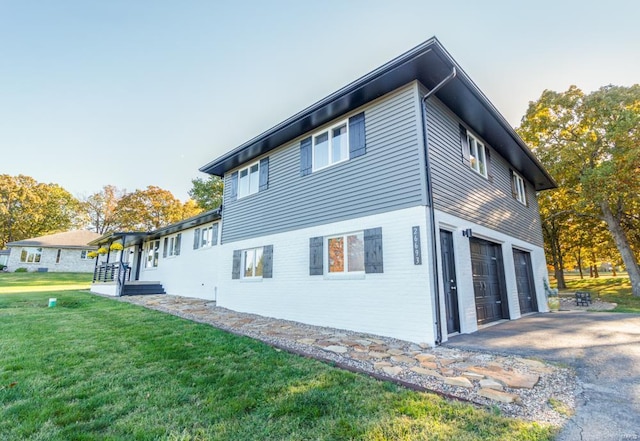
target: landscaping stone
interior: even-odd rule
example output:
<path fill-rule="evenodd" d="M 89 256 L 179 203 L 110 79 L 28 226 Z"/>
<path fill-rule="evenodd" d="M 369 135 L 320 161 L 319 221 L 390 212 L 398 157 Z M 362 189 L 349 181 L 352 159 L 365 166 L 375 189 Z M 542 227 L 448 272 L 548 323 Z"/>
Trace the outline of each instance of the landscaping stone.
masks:
<path fill-rule="evenodd" d="M 391 376 L 395 376 L 399 375 L 402 371 L 403 370 L 401 367 L 395 366 L 384 366 L 386 367 L 382 367 L 382 369 L 386 374 Z"/>
<path fill-rule="evenodd" d="M 416 362 L 414 358 L 403 355 L 395 355 L 391 357 L 391 360 L 398 363 L 403 363 L 412 365 Z"/>
<path fill-rule="evenodd" d="M 536 385 L 539 380 L 539 375 L 535 374 L 520 373 L 507 371 L 498 366 L 483 367 L 475 366 L 468 368 L 468 370 L 474 372 L 484 375 L 497 381 L 511 388 L 522 388 L 531 389 Z"/>
<path fill-rule="evenodd" d="M 440 378 L 441 377 L 442 377 L 439 372 L 433 369 L 427 369 L 417 366 L 410 368 L 410 370 L 418 374 L 423 375 L 431 376 Z"/>
<path fill-rule="evenodd" d="M 388 353 L 384 352 L 371 351 L 368 353 L 370 357 L 382 359 L 386 358 L 390 358 L 390 356 Z"/>
<path fill-rule="evenodd" d="M 343 346 L 331 345 L 333 346 L 328 346 L 324 348 L 325 350 L 341 354 L 344 354 L 348 352 L 348 348 L 347 348 Z"/>
<path fill-rule="evenodd" d="M 513 394 L 493 389 L 483 388 L 478 391 L 478 395 L 492 400 L 501 402 L 506 403 L 513 403 L 518 401 L 518 396 Z"/>
<path fill-rule="evenodd" d="M 397 349 L 390 349 L 386 351 L 389 354 L 393 356 L 401 355 L 404 354 L 404 351 Z"/>
<path fill-rule="evenodd" d="M 471 380 L 480 380 L 484 378 L 484 375 L 472 372 L 463 372 L 462 375 L 463 376 L 470 379 Z"/>
<path fill-rule="evenodd" d="M 436 362 L 428 361 L 423 361 L 419 364 L 423 367 L 429 369 L 436 369 L 439 367 Z"/>
<path fill-rule="evenodd" d="M 417 354 L 415 357 L 420 363 L 425 362 L 430 362 L 435 360 L 436 358 L 437 357 L 433 354 L 429 354 L 421 353 L 422 354 Z"/>
<path fill-rule="evenodd" d="M 492 379 L 484 379 L 480 380 L 479 384 L 481 388 L 492 389 L 501 391 L 504 390 L 504 386 L 500 383 Z"/>
<path fill-rule="evenodd" d="M 444 380 L 446 384 L 463 387 L 469 388 L 473 388 L 473 384 L 472 383 L 468 378 L 464 377 L 446 377 Z"/>
<path fill-rule="evenodd" d="M 374 369 L 380 370 L 384 368 L 384 367 L 388 367 L 392 366 L 392 364 L 388 362 L 384 362 L 378 362 L 374 363 Z"/>

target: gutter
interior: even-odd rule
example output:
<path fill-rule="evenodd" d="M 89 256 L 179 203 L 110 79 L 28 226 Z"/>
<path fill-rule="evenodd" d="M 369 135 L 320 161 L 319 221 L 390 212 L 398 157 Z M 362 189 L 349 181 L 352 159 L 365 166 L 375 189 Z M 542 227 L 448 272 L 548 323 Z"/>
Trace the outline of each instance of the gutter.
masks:
<path fill-rule="evenodd" d="M 427 102 L 429 98 L 450 81 L 456 77 L 457 71 L 454 65 L 451 73 L 425 95 L 421 99 L 422 106 L 421 106 L 423 121 L 423 132 L 425 156 L 427 195 L 427 199 L 429 210 L 430 229 L 429 234 L 431 245 L 431 257 L 433 264 L 432 279 L 434 291 L 434 302 L 436 334 L 436 345 L 442 344 L 442 334 L 440 300 L 439 271 L 438 265 L 436 239 L 435 210 L 433 200 L 433 193 L 429 155 L 428 119 Z"/>

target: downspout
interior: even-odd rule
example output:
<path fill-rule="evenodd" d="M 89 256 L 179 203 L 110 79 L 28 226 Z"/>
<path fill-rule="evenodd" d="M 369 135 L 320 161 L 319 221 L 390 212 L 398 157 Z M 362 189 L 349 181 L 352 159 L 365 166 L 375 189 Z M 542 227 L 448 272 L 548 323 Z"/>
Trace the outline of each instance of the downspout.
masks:
<path fill-rule="evenodd" d="M 433 269 L 434 305 L 436 321 L 436 345 L 442 344 L 442 334 L 440 300 L 439 273 L 437 254 L 436 237 L 435 212 L 433 198 L 433 194 L 429 153 L 428 119 L 427 104 L 427 100 L 452 79 L 456 78 L 457 72 L 454 66 L 450 75 L 449 75 L 422 97 L 421 106 L 423 121 L 423 132 L 425 156 L 427 199 L 429 210 L 430 230 L 429 234 L 431 243 L 431 256 L 433 264 Z"/>

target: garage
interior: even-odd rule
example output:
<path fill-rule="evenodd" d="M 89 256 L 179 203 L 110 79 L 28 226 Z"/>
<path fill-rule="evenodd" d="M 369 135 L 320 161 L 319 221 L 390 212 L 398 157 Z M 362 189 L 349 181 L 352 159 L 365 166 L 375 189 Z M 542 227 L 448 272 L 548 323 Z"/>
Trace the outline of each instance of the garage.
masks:
<path fill-rule="evenodd" d="M 501 246 L 495 243 L 476 238 L 470 238 L 470 244 L 474 292 L 476 307 L 477 321 L 479 325 L 509 318 L 505 284 L 504 269 Z"/>

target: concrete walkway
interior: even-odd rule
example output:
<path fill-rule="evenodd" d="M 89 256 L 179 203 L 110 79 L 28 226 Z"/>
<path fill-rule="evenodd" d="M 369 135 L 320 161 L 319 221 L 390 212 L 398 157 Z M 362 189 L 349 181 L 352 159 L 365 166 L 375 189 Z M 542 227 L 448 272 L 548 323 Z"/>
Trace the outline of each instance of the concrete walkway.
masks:
<path fill-rule="evenodd" d="M 419 390 L 433 391 L 451 398 L 459 398 L 478 405 L 499 407 L 504 415 L 553 424 L 559 426 L 567 420 L 549 402 L 550 398 L 558 399 L 570 408 L 574 405 L 575 377 L 571 370 L 548 365 L 539 361 L 513 356 L 499 356 L 488 352 L 468 351 L 441 347 L 435 348 L 400 340 L 360 333 L 316 326 L 236 312 L 217 307 L 211 301 L 168 295 L 119 297 L 119 300 L 139 305 L 217 327 L 221 329 L 260 340 L 276 347 L 305 356 L 333 363 L 340 367 L 404 385 Z"/>
<path fill-rule="evenodd" d="M 540 314 L 486 328 L 474 334 L 457 336 L 451 339 L 445 346 L 451 348 L 479 350 L 528 357 L 538 358 L 568 365 L 576 369 L 582 388 L 577 398 L 577 412 L 561 433 L 557 440 L 571 441 L 576 440 L 590 441 L 640 440 L 640 315 L 635 314 L 572 312 L 559 312 L 548 314 Z"/>

